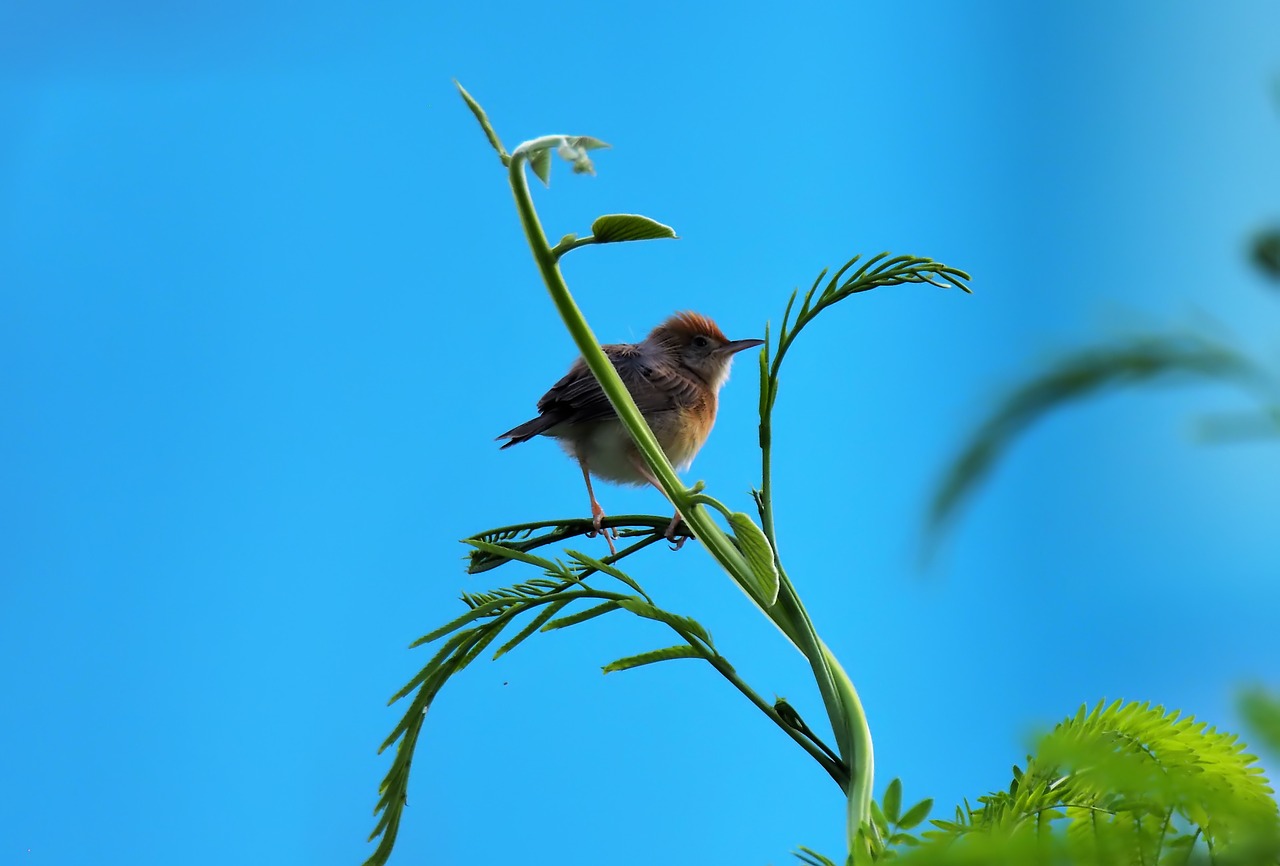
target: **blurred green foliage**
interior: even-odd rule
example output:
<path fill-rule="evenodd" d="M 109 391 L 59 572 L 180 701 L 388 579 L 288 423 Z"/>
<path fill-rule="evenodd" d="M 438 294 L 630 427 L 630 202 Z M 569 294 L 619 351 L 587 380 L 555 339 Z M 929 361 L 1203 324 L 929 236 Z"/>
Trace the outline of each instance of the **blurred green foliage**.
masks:
<path fill-rule="evenodd" d="M 931 829 L 907 839 L 882 820 L 867 850 L 852 852 L 850 865 L 892 858 L 908 864 L 1117 864 L 1140 866 L 1168 864 L 1280 864 L 1280 818 L 1273 792 L 1257 762 L 1238 738 L 1156 706 L 1117 703 L 1079 712 L 1042 738 L 1023 770 L 1015 765 L 1009 789 L 979 797 L 975 808 L 966 801 L 951 818 L 930 820 Z M 930 554 L 958 513 L 1017 439 L 1036 423 L 1061 408 L 1112 389 L 1164 382 L 1215 382 L 1243 390 L 1257 403 L 1256 412 L 1208 419 L 1202 428 L 1210 440 L 1280 436 L 1280 372 L 1250 359 L 1242 350 L 1198 334 L 1156 333 L 1108 341 L 1079 349 L 1037 370 L 999 400 L 946 467 L 927 514 L 925 552 Z M 1280 696 L 1256 686 L 1241 693 L 1238 707 L 1258 744 L 1280 755 Z M 1280 228 L 1259 232 L 1249 245 L 1251 262 L 1269 279 L 1280 281 Z M 810 866 L 835 866 L 829 859 L 803 848 L 796 856 Z M 900 792 L 887 790 L 884 803 L 896 803 Z"/>
<path fill-rule="evenodd" d="M 1280 282 L 1280 229 L 1274 229 L 1257 234 L 1252 244 L 1251 251 L 1253 262 L 1263 274 L 1273 280 Z"/>
<path fill-rule="evenodd" d="M 1080 710 L 1043 736 L 1024 767 L 1013 766 L 1009 787 L 956 807 L 952 816 L 932 819 L 917 832 L 932 801 L 926 800 L 901 813 L 902 785 L 894 779 L 873 812 L 874 830 L 863 849 L 854 851 L 845 863 L 854 866 L 891 859 L 906 864 L 1152 864 L 1259 864 L 1280 862 L 1280 810 L 1256 760 L 1237 737 L 1160 707 L 1118 701 Z M 1280 735 L 1280 700 L 1256 689 L 1245 696 L 1252 715 Z M 803 847 L 795 855 L 805 866 L 836 866 L 836 861 Z"/>

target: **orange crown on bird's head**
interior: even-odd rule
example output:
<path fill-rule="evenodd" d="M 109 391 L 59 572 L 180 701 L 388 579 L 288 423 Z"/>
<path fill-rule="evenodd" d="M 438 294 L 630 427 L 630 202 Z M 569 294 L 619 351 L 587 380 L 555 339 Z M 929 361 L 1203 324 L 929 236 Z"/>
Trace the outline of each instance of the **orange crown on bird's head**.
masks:
<path fill-rule="evenodd" d="M 692 311 L 684 311 L 671 316 L 650 333 L 648 339 L 664 343 L 684 343 L 696 336 L 707 336 L 721 343 L 727 343 L 728 339 L 718 326 L 708 317 Z"/>

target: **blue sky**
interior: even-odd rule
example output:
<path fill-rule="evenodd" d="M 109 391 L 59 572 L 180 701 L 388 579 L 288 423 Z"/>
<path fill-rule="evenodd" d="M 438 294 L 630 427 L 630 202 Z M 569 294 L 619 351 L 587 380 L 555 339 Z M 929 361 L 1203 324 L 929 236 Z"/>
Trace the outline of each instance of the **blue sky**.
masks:
<path fill-rule="evenodd" d="M 680 241 L 579 250 L 565 272 L 599 336 L 635 340 L 674 309 L 708 313 L 734 338 L 761 336 L 793 288 L 857 252 L 917 252 L 972 272 L 974 296 L 913 286 L 858 296 L 818 320 L 787 363 L 775 424 L 780 549 L 821 630 L 861 690 L 877 741 L 878 791 L 893 775 L 943 808 L 1004 784 L 1031 731 L 1104 696 L 1151 700 L 1233 728 L 1232 689 L 1255 678 L 1277 685 L 1275 513 L 1280 509 L 1280 450 L 1273 445 L 1203 446 L 1191 435 L 1197 414 L 1243 407 L 1239 396 L 1204 387 L 1107 397 L 1054 418 L 1021 441 L 969 509 L 933 570 L 915 569 L 925 502 L 947 458 L 1003 389 L 1071 345 L 1136 328 L 1210 327 L 1274 362 L 1277 297 L 1245 263 L 1244 238 L 1280 212 L 1280 117 L 1272 91 L 1280 66 L 1280 11 L 1270 4 L 809 4 L 775 7 L 257 4 L 49 4 L 0 8 L 0 634 L 4 862 L 358 863 L 378 785 L 388 761 L 374 750 L 399 715 L 383 703 L 428 657 L 404 646 L 460 610 L 455 596 L 517 575 L 464 576 L 458 539 L 492 525 L 587 513 L 577 469 L 546 441 L 499 453 L 492 437 L 524 419 L 575 353 L 531 267 L 500 167 L 450 84 L 455 76 L 484 104 L 508 147 L 541 133 L 591 134 L 611 142 L 590 179 L 557 170 L 537 199 L 549 235 L 583 230 L 602 212 L 642 212 L 676 227 Z M 643 624 L 605 618 L 466 671 L 431 709 L 395 863 L 783 863 L 798 844 L 838 853 L 842 800 L 823 772 L 706 668 L 684 663 L 601 677 L 601 664 L 668 640 Z M 803 662 L 698 549 L 650 551 L 633 570 L 660 602 L 707 623 L 724 653 L 763 695 L 783 694 L 813 721 L 822 715 Z M 757 475 L 754 371 L 740 363 L 710 442 L 688 475 L 743 510 Z M 655 492 L 601 487 L 607 511 L 667 511 Z"/>

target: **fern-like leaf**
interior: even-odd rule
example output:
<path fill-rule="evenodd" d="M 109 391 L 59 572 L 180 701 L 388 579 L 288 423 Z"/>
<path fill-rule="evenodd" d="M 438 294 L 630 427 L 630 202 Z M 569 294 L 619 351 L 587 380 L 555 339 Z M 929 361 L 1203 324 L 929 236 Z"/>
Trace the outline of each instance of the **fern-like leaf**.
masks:
<path fill-rule="evenodd" d="M 1228 382 L 1255 391 L 1264 380 L 1259 368 L 1234 350 L 1196 335 L 1145 335 L 1081 350 L 1062 358 L 1015 387 L 980 424 L 947 467 L 931 503 L 926 520 L 926 555 L 932 550 L 962 504 L 990 474 L 998 461 L 1031 426 L 1060 408 L 1109 389 L 1168 380 Z"/>

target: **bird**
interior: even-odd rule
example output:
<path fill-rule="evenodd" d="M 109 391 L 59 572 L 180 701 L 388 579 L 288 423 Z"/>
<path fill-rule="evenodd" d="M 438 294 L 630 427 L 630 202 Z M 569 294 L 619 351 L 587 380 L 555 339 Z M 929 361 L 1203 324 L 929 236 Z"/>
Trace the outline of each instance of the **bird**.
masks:
<path fill-rule="evenodd" d="M 671 463 L 679 470 L 686 470 L 707 439 L 717 416 L 719 392 L 727 380 L 735 354 L 764 344 L 760 339 L 729 340 L 710 317 L 687 311 L 674 314 L 653 329 L 641 342 L 602 345 Z M 614 540 L 602 525 L 605 515 L 593 491 L 591 476 L 625 485 L 651 485 L 662 490 L 596 379 L 581 357 L 576 359 L 565 376 L 555 383 L 537 403 L 537 416 L 496 437 L 505 449 L 541 435 L 556 439 L 565 451 L 578 462 L 589 496 L 594 533 L 603 534 L 613 555 L 617 555 Z M 678 509 L 665 533 L 677 550 L 685 539 L 674 539 L 681 518 Z"/>

